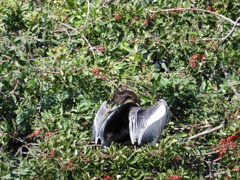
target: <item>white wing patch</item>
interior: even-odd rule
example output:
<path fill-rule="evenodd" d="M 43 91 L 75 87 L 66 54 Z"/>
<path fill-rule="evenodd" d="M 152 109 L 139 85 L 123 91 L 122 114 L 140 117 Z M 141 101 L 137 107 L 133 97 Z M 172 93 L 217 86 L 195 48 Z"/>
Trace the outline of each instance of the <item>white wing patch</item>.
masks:
<path fill-rule="evenodd" d="M 169 120 L 169 112 L 167 104 L 164 100 L 161 99 L 161 100 L 151 107 L 144 110 L 139 107 L 135 107 L 131 108 L 129 115 L 129 132 L 132 144 L 133 144 L 137 141 L 139 145 L 143 143 L 151 142 L 149 143 L 152 144 L 156 142 L 160 135 L 164 127 Z"/>
<path fill-rule="evenodd" d="M 95 142 L 96 145 L 98 141 L 99 139 L 102 141 L 103 141 L 102 132 L 105 127 L 107 119 L 107 118 L 109 115 L 110 108 L 107 108 L 107 101 L 104 101 L 101 105 L 97 112 L 95 117 L 94 120 L 93 131 L 92 136 L 94 137 L 92 137 Z"/>
<path fill-rule="evenodd" d="M 132 107 L 129 113 L 129 130 L 130 138 L 133 145 L 138 137 L 139 131 L 137 118 L 137 114 L 140 109 L 139 107 Z"/>
<path fill-rule="evenodd" d="M 158 111 L 153 112 L 152 116 L 151 114 L 148 120 L 147 121 L 147 126 L 149 126 L 160 119 L 161 118 L 166 114 L 166 106 L 165 105 L 161 105 L 157 110 Z"/>

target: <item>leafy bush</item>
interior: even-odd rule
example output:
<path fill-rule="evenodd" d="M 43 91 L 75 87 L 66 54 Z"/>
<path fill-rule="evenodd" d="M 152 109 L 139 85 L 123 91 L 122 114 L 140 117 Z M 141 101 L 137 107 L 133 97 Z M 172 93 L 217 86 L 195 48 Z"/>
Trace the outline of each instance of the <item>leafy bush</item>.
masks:
<path fill-rule="evenodd" d="M 239 56 L 239 21 L 234 23 L 239 17 L 239 2 L 235 0 L 229 2 L 221 1 L 159 1 L 71 1 L 11 1 L 1 1 L 0 40 L 0 135 L 1 147 L 0 175 L 1 179 L 159 179 L 209 179 L 216 178 L 239 179 L 239 92 L 239 73 L 240 67 Z M 168 102 L 171 113 L 171 120 L 156 146 L 147 145 L 139 147 L 113 145 L 107 149 L 110 155 L 104 156 L 100 154 L 99 147 L 91 143 L 91 128 L 94 116 L 102 101 L 109 99 L 114 91 L 128 89 L 137 92 L 142 107 L 149 107 L 162 97 Z M 167 61 L 170 72 L 161 67 L 155 70 L 154 65 L 163 59 Z M 221 127 L 211 133 L 197 134 L 214 127 Z M 234 31 L 225 38 L 235 24 Z M 223 18 L 220 14 L 230 19 Z M 198 138 L 192 138 L 198 134 Z"/>

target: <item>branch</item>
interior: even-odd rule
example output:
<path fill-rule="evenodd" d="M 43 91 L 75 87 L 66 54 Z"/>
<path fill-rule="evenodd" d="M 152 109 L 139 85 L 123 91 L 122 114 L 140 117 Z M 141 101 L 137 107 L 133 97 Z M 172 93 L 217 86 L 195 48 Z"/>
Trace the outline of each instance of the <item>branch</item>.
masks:
<path fill-rule="evenodd" d="M 87 0 L 88 8 L 86 19 L 85 24 L 87 23 L 89 17 L 90 9 L 90 4 L 89 0 Z"/>
<path fill-rule="evenodd" d="M 188 11 L 186 10 L 195 11 L 205 12 L 208 13 L 213 14 L 222 18 L 228 21 L 233 24 L 237 24 L 235 25 L 240 27 L 240 23 L 237 23 L 238 19 L 237 21 L 234 21 L 227 17 L 221 14 L 219 14 L 215 12 L 207 10 L 195 8 L 174 8 L 172 9 L 163 9 L 156 11 L 150 11 L 150 13 L 164 12 L 177 11 Z"/>
<path fill-rule="evenodd" d="M 94 57 L 95 59 L 95 54 L 93 48 L 89 42 L 83 34 L 82 37 L 85 41 L 86 41 L 88 45 L 90 50 L 92 51 Z"/>
<path fill-rule="evenodd" d="M 223 69 L 225 77 L 230 84 L 231 82 L 231 81 L 226 70 L 226 68 L 224 64 L 222 68 Z M 238 99 L 239 101 L 240 99 L 240 95 L 237 90 L 232 84 L 231 87 Z"/>
<path fill-rule="evenodd" d="M 2 57 L 5 57 L 9 59 L 7 60 L 11 60 L 12 58 L 6 55 L 2 55 Z M 7 61 L 6 59 L 5 61 Z"/>
<path fill-rule="evenodd" d="M 177 131 L 184 130 L 190 130 L 194 127 L 190 126 L 186 126 L 188 127 L 174 127 L 169 129 Z M 197 129 L 209 128 L 211 126 L 209 125 L 198 125 L 200 124 L 196 125 L 197 127 Z"/>
<path fill-rule="evenodd" d="M 75 31 L 76 32 L 78 32 L 78 30 L 66 24 L 59 21 L 57 22 L 60 24 L 61 24 L 66 27 Z"/>
<path fill-rule="evenodd" d="M 210 174 L 204 177 L 204 178 L 209 179 L 214 179 L 214 178 L 219 176 L 219 174 L 226 174 L 227 172 L 228 171 L 220 170 L 219 171 L 213 174 L 210 173 Z"/>
<path fill-rule="evenodd" d="M 202 41 L 215 40 L 224 40 L 230 36 L 233 32 L 235 30 L 236 26 L 238 23 L 236 23 L 240 20 L 240 16 L 236 21 L 232 29 L 225 37 L 219 38 L 209 38 L 201 39 Z"/>
<path fill-rule="evenodd" d="M 15 81 L 15 85 L 13 90 L 8 94 L 8 96 L 15 92 L 16 89 L 18 85 L 19 80 L 18 82 L 17 78 Z"/>
<path fill-rule="evenodd" d="M 240 17 L 238 17 L 236 21 L 231 20 L 231 19 L 224 16 L 215 12 L 207 10 L 195 8 L 175 8 L 173 9 L 164 9 L 157 11 L 150 11 L 150 13 L 164 12 L 175 11 L 184 11 L 188 10 L 193 11 L 199 11 L 208 13 L 213 14 L 222 18 L 228 21 L 233 24 L 234 24 L 233 28 L 231 30 L 225 37 L 219 38 L 208 38 L 200 39 L 200 41 L 218 40 L 222 41 L 229 37 L 233 32 L 235 30 L 236 26 L 240 27 L 240 23 L 237 22 L 240 20 Z"/>
<path fill-rule="evenodd" d="M 87 43 L 89 48 L 92 52 L 95 59 L 95 54 L 91 45 L 84 35 L 82 35 L 82 37 L 86 42 Z M 66 24 L 59 21 L 57 22 L 60 24 L 61 24 L 66 27 L 75 31 L 76 32 L 80 32 L 78 30 L 74 28 L 69 25 Z"/>
<path fill-rule="evenodd" d="M 137 51 L 133 53 L 129 54 L 120 60 L 118 61 L 119 60 L 112 62 L 114 63 L 109 64 L 110 67 L 115 65 L 116 63 L 121 62 L 122 62 L 129 57 L 138 53 L 142 51 L 144 49 L 142 48 Z"/>
<path fill-rule="evenodd" d="M 177 117 L 177 115 L 176 117 L 172 111 L 169 112 L 172 114 L 173 118 L 174 118 L 178 121 L 180 121 Z"/>
<path fill-rule="evenodd" d="M 204 131 L 193 136 L 191 136 L 187 138 L 183 139 L 183 141 L 186 141 L 198 138 L 199 137 L 210 133 L 218 130 L 224 127 L 224 124 L 222 124 L 214 128 Z"/>
<path fill-rule="evenodd" d="M 219 153 L 218 151 L 211 151 L 213 152 L 202 153 L 204 154 L 196 155 L 197 156 L 206 156 Z"/>

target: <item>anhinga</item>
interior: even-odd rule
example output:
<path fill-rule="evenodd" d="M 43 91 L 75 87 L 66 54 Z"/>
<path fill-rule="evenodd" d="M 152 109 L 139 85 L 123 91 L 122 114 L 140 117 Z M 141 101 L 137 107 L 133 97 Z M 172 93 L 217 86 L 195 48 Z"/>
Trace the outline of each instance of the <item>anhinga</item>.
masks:
<path fill-rule="evenodd" d="M 111 110 L 107 107 L 107 101 L 103 102 L 96 114 L 93 125 L 92 137 L 96 144 L 101 141 L 102 148 L 110 146 L 112 142 L 123 143 L 130 142 L 133 144 L 138 143 L 138 145 L 149 143 L 152 144 L 156 143 L 160 135 L 166 124 L 170 119 L 170 115 L 166 101 L 162 99 L 157 102 L 156 104 L 151 107 L 146 109 L 142 109 L 137 103 L 137 97 L 135 93 L 131 91 L 126 90 L 115 94 L 112 99 L 112 103 L 121 105 L 118 108 Z"/>

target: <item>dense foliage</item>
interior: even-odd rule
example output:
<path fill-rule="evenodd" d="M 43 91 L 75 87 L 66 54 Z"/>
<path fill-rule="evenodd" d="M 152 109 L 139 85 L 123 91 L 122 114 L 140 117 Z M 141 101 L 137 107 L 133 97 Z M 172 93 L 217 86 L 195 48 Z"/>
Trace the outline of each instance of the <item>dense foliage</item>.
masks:
<path fill-rule="evenodd" d="M 235 22 L 240 14 L 240 4 L 238 0 L 225 1 L 221 0 L 179 1 L 153 0 L 138 1 L 76 0 L 8 1 L 2 0 L 0 4 L 0 122 L 0 179 L 172 179 L 239 179 L 239 130 L 240 106 L 239 102 L 240 40 L 239 22 L 227 38 L 222 40 L 231 30 L 235 24 L 215 14 L 191 9 L 185 10 L 160 11 L 164 9 L 180 8 L 197 8 L 223 15 Z M 91 128 L 94 116 L 101 103 L 109 98 L 116 90 L 132 89 L 139 97 L 141 106 L 146 108 L 163 98 L 168 102 L 171 113 L 171 121 L 165 129 L 159 142 L 154 146 L 147 145 L 139 147 L 113 145 L 108 149 L 109 155 L 101 155 L 99 147 L 91 143 Z M 224 124 L 222 128 L 190 140 L 186 138 Z M 155 69 L 153 63 L 165 59 L 171 72 L 162 67 Z"/>

